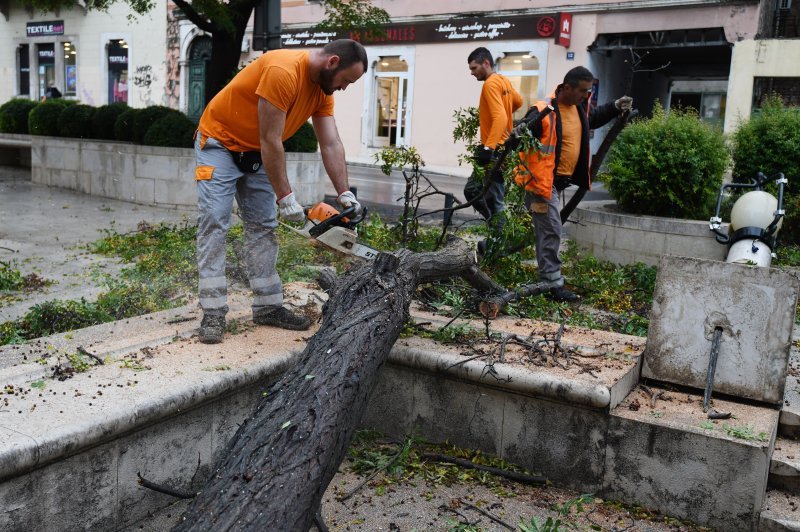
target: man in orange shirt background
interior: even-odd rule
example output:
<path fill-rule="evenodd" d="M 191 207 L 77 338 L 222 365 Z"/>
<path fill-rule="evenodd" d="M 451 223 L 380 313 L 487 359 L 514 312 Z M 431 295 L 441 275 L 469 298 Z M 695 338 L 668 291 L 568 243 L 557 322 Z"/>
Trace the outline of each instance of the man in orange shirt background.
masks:
<path fill-rule="evenodd" d="M 553 300 L 571 302 L 579 300 L 576 294 L 565 288 L 558 251 L 560 246 L 562 227 L 559 209 L 559 193 L 571 184 L 590 188 L 590 157 L 589 130 L 598 128 L 610 121 L 621 113 L 632 109 L 632 97 L 625 96 L 592 109 L 589 104 L 594 76 L 586 67 L 575 67 L 566 73 L 563 83 L 559 85 L 546 101 L 540 101 L 530 108 L 524 120 L 533 125 L 532 134 L 542 142 L 542 149 L 521 154 L 521 164 L 516 170 L 515 181 L 525 189 L 525 203 L 532 216 L 536 235 L 536 256 L 540 281 L 551 284 L 548 296 Z M 537 116 L 549 104 L 555 109 L 540 122 L 536 122 Z"/>
<path fill-rule="evenodd" d="M 481 145 L 476 148 L 475 160 L 484 170 L 484 179 L 490 180 L 487 189 L 478 178 L 479 172 L 474 170 L 463 189 L 467 201 L 475 201 L 473 207 L 489 222 L 492 236 L 496 238 L 502 231 L 504 221 L 500 215 L 504 208 L 505 191 L 502 176 L 489 176 L 496 148 L 504 142 L 513 128 L 513 112 L 522 105 L 522 98 L 519 93 L 504 76 L 494 72 L 494 60 L 489 50 L 484 47 L 478 47 L 468 55 L 468 65 L 472 76 L 483 83 L 479 104 L 480 139 Z M 486 249 L 486 241 L 479 242 L 479 250 L 482 254 Z"/>
<path fill-rule="evenodd" d="M 337 202 L 344 208 L 354 207 L 358 216 L 362 208 L 349 188 L 344 149 L 335 124 L 333 93 L 357 81 L 367 69 L 367 54 L 362 45 L 348 38 L 329 42 L 323 49 L 309 51 L 280 49 L 267 52 L 246 67 L 211 100 L 201 118 L 195 143 L 199 220 L 197 238 L 200 307 L 204 310 L 198 338 L 205 343 L 220 343 L 223 338 L 227 310 L 226 255 L 226 236 L 229 229 L 234 197 L 238 203 L 244 228 L 244 263 L 253 294 L 253 322 L 301 331 L 310 327 L 310 320 L 283 307 L 282 284 L 276 270 L 278 244 L 274 230 L 277 226 L 276 211 L 287 221 L 305 220 L 304 209 L 296 200 L 288 180 L 282 142 L 292 136 L 310 116 L 318 140 L 325 169 L 338 195 Z"/>

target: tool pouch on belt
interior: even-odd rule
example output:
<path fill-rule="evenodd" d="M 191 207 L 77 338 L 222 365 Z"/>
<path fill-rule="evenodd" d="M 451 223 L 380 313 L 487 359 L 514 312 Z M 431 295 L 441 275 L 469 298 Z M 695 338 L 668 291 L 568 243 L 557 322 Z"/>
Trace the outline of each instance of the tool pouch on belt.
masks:
<path fill-rule="evenodd" d="M 554 184 L 557 191 L 560 192 L 567 188 L 572 184 L 569 176 L 554 176 Z"/>
<path fill-rule="evenodd" d="M 240 171 L 244 173 L 255 173 L 261 168 L 262 164 L 261 153 L 257 151 L 236 152 L 229 150 L 234 162 Z"/>

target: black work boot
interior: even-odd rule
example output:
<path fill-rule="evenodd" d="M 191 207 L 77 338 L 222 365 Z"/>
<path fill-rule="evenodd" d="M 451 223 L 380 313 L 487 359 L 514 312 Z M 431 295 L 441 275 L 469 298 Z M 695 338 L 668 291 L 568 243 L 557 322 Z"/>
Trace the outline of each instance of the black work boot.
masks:
<path fill-rule="evenodd" d="M 550 289 L 546 296 L 548 298 L 555 301 L 562 302 L 575 302 L 579 300 L 579 296 L 573 292 L 561 286 L 562 287 L 555 287 Z"/>
<path fill-rule="evenodd" d="M 293 330 L 307 330 L 311 325 L 311 321 L 305 316 L 293 313 L 285 307 L 280 307 L 273 309 L 260 309 L 254 312 L 253 319 L 254 323 L 261 325 L 266 325 Z"/>
<path fill-rule="evenodd" d="M 216 344 L 222 342 L 225 328 L 226 325 L 224 316 L 218 315 L 204 315 L 199 330 L 199 341 L 206 344 Z"/>

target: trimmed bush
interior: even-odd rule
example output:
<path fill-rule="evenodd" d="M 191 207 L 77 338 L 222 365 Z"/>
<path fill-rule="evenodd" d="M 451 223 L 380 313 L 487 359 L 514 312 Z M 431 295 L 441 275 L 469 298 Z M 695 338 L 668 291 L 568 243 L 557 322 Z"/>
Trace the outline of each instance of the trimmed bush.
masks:
<path fill-rule="evenodd" d="M 622 210 L 630 213 L 692 219 L 706 219 L 712 215 L 723 174 L 729 163 L 729 155 L 722 133 L 701 121 L 693 110 L 673 110 L 667 115 L 661 106 L 656 104 L 652 118 L 636 121 L 624 129 L 613 145 L 607 161 L 607 170 L 601 177 Z"/>
<path fill-rule="evenodd" d="M 64 109 L 58 117 L 58 132 L 60 136 L 72 138 L 94 138 L 92 132 L 92 119 L 95 112 L 95 108 L 88 105 L 81 104 L 70 106 Z"/>
<path fill-rule="evenodd" d="M 287 139 L 283 144 L 285 152 L 291 152 L 312 153 L 317 151 L 318 145 L 318 141 L 311 123 L 306 121 L 291 138 Z"/>
<path fill-rule="evenodd" d="M 115 121 L 114 126 L 114 138 L 119 141 L 128 142 L 133 141 L 134 136 L 133 129 L 134 131 L 135 116 L 142 110 L 138 109 L 130 108 L 120 114 Z"/>
<path fill-rule="evenodd" d="M 144 143 L 144 138 L 151 125 L 161 118 L 168 114 L 178 112 L 176 110 L 163 106 L 152 106 L 140 110 L 134 117 L 133 132 L 133 141 L 140 144 Z"/>
<path fill-rule="evenodd" d="M 165 115 L 154 122 L 147 131 L 142 144 L 152 146 L 181 147 L 193 147 L 193 134 L 197 127 L 195 123 L 182 113 L 175 111 Z"/>
<path fill-rule="evenodd" d="M 15 98 L 0 106 L 0 132 L 9 133 L 26 134 L 29 132 L 28 125 L 28 116 L 30 112 L 37 104 L 35 101 L 23 98 Z"/>
<path fill-rule="evenodd" d="M 115 140 L 115 124 L 118 117 L 129 108 L 125 102 L 117 102 L 110 104 L 101 106 L 96 109 L 92 121 L 92 130 L 95 138 L 105 140 Z"/>
<path fill-rule="evenodd" d="M 61 113 L 68 107 L 75 104 L 74 101 L 59 99 L 50 99 L 36 105 L 30 112 L 28 118 L 28 123 L 29 133 L 33 135 L 56 136 L 59 134 L 58 119 Z"/>
<path fill-rule="evenodd" d="M 784 206 L 786 217 L 778 237 L 781 242 L 800 244 L 800 107 L 785 107 L 780 97 L 774 96 L 766 100 L 761 111 L 742 124 L 733 136 L 734 180 L 741 182 L 746 182 L 755 177 L 760 170 L 769 177 L 781 171 L 790 181 L 785 189 Z"/>

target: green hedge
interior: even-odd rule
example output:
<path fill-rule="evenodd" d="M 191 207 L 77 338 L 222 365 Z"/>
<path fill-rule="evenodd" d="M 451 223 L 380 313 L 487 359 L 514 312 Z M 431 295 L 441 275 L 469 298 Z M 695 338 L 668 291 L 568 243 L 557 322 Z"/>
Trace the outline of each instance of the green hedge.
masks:
<path fill-rule="evenodd" d="M 94 134 L 94 138 L 105 140 L 116 140 L 115 131 L 114 127 L 117 119 L 122 113 L 129 109 L 126 103 L 122 102 L 118 102 L 101 106 L 96 109 L 92 121 L 92 130 Z"/>
<path fill-rule="evenodd" d="M 759 170 L 769 177 L 781 171 L 789 180 L 784 201 L 786 216 L 779 238 L 782 242 L 800 244 L 800 109 L 795 107 L 785 107 L 780 97 L 774 96 L 766 100 L 761 111 L 742 124 L 733 136 L 733 159 L 734 163 L 733 176 L 736 181 L 745 182 L 756 176 Z"/>
<path fill-rule="evenodd" d="M 133 141 L 140 144 L 144 144 L 144 138 L 149 128 L 159 119 L 171 113 L 180 113 L 180 112 L 165 106 L 151 106 L 139 110 L 134 116 L 133 129 Z"/>
<path fill-rule="evenodd" d="M 672 109 L 668 115 L 657 103 L 652 118 L 636 121 L 624 129 L 613 145 L 607 161 L 607 170 L 601 177 L 622 210 L 631 213 L 691 219 L 707 219 L 712 215 L 724 172 L 729 164 L 729 154 L 722 133 L 701 121 L 693 110 Z"/>
<path fill-rule="evenodd" d="M 196 124 L 182 113 L 176 111 L 167 114 L 157 120 L 150 126 L 145 135 L 143 140 L 145 145 L 156 146 L 179 147 L 193 147 L 193 135 L 196 128 Z"/>
<path fill-rule="evenodd" d="M 58 136 L 59 132 L 58 119 L 61 113 L 68 107 L 75 104 L 77 102 L 63 99 L 50 99 L 36 105 L 30 112 L 28 118 L 28 123 L 29 133 L 33 135 L 54 136 Z"/>
<path fill-rule="evenodd" d="M 312 153 L 317 151 L 318 145 L 318 141 L 313 127 L 310 122 L 305 122 L 291 138 L 287 139 L 283 144 L 285 152 L 291 152 Z"/>
<path fill-rule="evenodd" d="M 28 125 L 28 116 L 30 112 L 38 103 L 29 99 L 19 98 L 15 98 L 0 106 L 0 132 L 7 133 L 28 134 L 29 130 Z"/>
<path fill-rule="evenodd" d="M 81 104 L 66 107 L 60 114 L 57 122 L 59 135 L 63 137 L 74 138 L 95 138 L 92 133 L 92 120 L 96 110 L 93 106 Z"/>
<path fill-rule="evenodd" d="M 114 138 L 119 141 L 128 142 L 133 141 L 134 135 L 134 125 L 136 116 L 142 109 L 129 108 L 120 114 L 115 121 L 114 126 Z"/>

